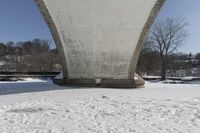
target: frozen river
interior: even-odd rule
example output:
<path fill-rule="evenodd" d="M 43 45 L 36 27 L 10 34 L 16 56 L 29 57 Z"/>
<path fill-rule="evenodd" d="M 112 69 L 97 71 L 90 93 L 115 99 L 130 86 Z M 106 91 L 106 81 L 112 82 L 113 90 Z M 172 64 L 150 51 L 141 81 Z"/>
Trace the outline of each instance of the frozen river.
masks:
<path fill-rule="evenodd" d="M 200 133 L 200 85 L 172 84 L 150 83 L 146 83 L 145 88 L 135 89 L 117 89 L 95 88 L 83 88 L 61 87 L 54 85 L 50 82 L 37 80 L 32 80 L 25 82 L 0 82 L 0 133 L 134 133 L 132 132 L 141 133 Z"/>

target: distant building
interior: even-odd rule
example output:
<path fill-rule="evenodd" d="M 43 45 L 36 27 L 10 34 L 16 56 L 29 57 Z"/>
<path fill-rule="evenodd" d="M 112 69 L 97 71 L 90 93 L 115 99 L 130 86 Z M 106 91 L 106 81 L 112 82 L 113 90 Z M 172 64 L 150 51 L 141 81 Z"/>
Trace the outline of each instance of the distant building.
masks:
<path fill-rule="evenodd" d="M 186 75 L 186 70 L 181 69 L 183 70 L 179 69 L 181 70 L 176 70 L 176 77 L 185 77 Z"/>
<path fill-rule="evenodd" d="M 191 72 L 192 74 L 192 76 L 199 77 L 200 77 L 200 68 L 192 68 Z"/>

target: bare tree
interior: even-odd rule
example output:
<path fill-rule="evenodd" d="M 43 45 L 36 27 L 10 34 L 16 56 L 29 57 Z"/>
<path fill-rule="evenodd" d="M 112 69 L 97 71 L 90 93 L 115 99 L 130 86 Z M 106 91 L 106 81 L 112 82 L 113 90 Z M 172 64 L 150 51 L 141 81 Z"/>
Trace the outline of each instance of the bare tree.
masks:
<path fill-rule="evenodd" d="M 161 75 L 163 80 L 166 79 L 166 69 L 169 55 L 176 51 L 178 47 L 180 47 L 188 36 L 187 27 L 188 25 L 184 19 L 183 19 L 177 18 L 179 19 L 166 19 L 166 20 L 155 23 L 149 33 L 148 38 L 149 39 L 151 40 L 152 44 L 152 48 L 153 48 L 159 52 L 161 60 Z"/>

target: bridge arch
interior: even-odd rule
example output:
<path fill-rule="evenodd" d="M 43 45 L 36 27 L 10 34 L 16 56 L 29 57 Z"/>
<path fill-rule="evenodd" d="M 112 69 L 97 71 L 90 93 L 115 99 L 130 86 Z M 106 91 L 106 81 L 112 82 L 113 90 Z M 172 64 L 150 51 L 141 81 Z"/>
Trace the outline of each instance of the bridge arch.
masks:
<path fill-rule="evenodd" d="M 124 1 L 118 0 L 113 1 L 109 0 L 94 0 L 96 1 L 88 0 L 84 1 L 80 0 L 61 0 L 57 1 L 53 0 L 35 0 L 49 28 L 57 46 L 59 52 L 62 59 L 62 62 L 64 74 L 63 73 L 64 79 L 58 81 L 62 84 L 74 84 L 90 86 L 113 87 L 135 87 L 144 84 L 144 81 L 138 76 L 136 76 L 135 71 L 140 52 L 142 47 L 145 36 L 148 31 L 165 0 L 122 0 Z"/>

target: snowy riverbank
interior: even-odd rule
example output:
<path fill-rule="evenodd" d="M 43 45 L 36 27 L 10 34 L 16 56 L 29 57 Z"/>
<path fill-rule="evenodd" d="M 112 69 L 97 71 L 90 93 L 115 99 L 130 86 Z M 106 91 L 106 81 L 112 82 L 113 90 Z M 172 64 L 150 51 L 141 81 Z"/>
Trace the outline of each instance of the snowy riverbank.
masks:
<path fill-rule="evenodd" d="M 51 82 L 37 81 L 35 82 L 8 82 L 0 83 L 0 132 L 3 133 L 130 133 L 134 132 L 139 133 L 168 133 L 172 132 L 195 133 L 200 133 L 200 85 L 174 84 L 147 83 L 145 88 L 135 89 L 113 89 L 91 88 L 83 88 L 61 87 L 54 85 Z"/>

